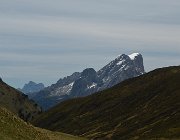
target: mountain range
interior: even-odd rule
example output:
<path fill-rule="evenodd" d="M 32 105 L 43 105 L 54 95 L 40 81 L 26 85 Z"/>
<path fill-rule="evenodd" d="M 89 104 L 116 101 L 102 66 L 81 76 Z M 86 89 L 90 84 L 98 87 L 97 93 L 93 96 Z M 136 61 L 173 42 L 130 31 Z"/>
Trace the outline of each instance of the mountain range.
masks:
<path fill-rule="evenodd" d="M 87 139 L 96 140 L 179 140 L 180 138 L 180 66 L 169 67 L 158 69 L 148 73 L 144 72 L 143 60 L 142 55 L 136 53 L 131 55 L 121 55 L 106 66 L 97 72 L 91 68 L 85 69 L 82 73 L 77 72 L 69 76 L 59 80 L 58 83 L 44 89 L 50 88 L 48 90 L 58 89 L 59 85 L 63 85 L 60 91 L 66 93 L 67 98 L 63 100 L 70 99 L 59 103 L 56 101 L 56 106 L 51 108 L 45 112 L 43 112 L 40 106 L 27 96 L 36 96 L 37 93 L 31 93 L 27 95 L 16 89 L 8 85 L 0 78 L 0 139 L 3 140 L 58 140 L 83 140 Z M 47 92 L 46 100 L 49 101 L 49 92 Z M 120 78 L 125 77 L 123 80 Z M 56 93 L 58 96 L 59 92 Z"/>
<path fill-rule="evenodd" d="M 88 68 L 86 69 L 82 72 L 76 72 L 71 75 L 57 81 L 57 83 L 50 86 L 38 92 L 33 93 L 29 95 L 30 98 L 34 100 L 45 110 L 46 110 L 54 106 L 59 103 L 68 99 L 87 96 L 99 91 L 101 91 L 111 87 L 125 80 L 130 78 L 139 76 L 145 73 L 143 62 L 143 58 L 141 54 L 137 53 L 134 53 L 130 55 L 124 55 L 126 54 L 119 55 L 116 59 L 112 61 L 97 72 L 92 68 Z"/>
<path fill-rule="evenodd" d="M 73 99 L 63 102 L 43 113 L 34 120 L 33 124 L 39 127 L 55 131 L 59 131 L 75 135 L 83 136 L 93 140 L 176 140 L 180 139 L 180 65 L 175 67 L 170 67 L 158 69 L 138 77 L 132 78 L 124 81 L 111 88 L 86 97 Z"/>

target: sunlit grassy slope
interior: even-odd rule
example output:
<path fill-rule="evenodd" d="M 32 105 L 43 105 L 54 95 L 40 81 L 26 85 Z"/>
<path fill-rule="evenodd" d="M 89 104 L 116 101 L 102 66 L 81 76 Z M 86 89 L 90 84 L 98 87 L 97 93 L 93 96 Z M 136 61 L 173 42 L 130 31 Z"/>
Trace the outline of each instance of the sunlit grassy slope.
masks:
<path fill-rule="evenodd" d="M 3 108 L 0 108 L 0 140 L 84 140 L 83 138 L 77 137 L 57 132 L 53 132 L 46 130 L 38 128 L 33 127 L 32 125 L 28 124 L 10 112 Z"/>

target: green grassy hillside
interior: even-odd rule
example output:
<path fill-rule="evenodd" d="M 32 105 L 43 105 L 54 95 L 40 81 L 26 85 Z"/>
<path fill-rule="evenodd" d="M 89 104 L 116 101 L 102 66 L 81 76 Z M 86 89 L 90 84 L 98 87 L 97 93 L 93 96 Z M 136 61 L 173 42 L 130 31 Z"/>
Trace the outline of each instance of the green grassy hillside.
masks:
<path fill-rule="evenodd" d="M 47 130 L 42 129 L 33 127 L 32 125 L 28 124 L 10 112 L 3 108 L 0 108 L 0 140 L 85 140 L 82 138 L 76 137 L 69 135 L 61 133 L 56 132 L 52 132 Z"/>
<path fill-rule="evenodd" d="M 176 66 L 178 67 L 173 67 L 158 69 L 139 77 L 127 80 L 112 88 L 87 97 L 66 101 L 60 104 L 39 116 L 34 122 L 35 125 L 40 127 L 63 132 L 76 135 L 83 136 L 94 139 L 109 139 L 118 140 L 139 139 L 143 140 L 150 139 L 180 139 L 180 66 Z"/>
<path fill-rule="evenodd" d="M 33 101 L 28 99 L 28 96 L 20 92 L 12 87 L 11 87 L 5 83 L 0 79 L 0 107 L 2 107 L 6 108 L 17 115 L 18 116 L 26 121 L 33 119 L 33 117 L 40 113 L 41 113 L 41 108 Z"/>

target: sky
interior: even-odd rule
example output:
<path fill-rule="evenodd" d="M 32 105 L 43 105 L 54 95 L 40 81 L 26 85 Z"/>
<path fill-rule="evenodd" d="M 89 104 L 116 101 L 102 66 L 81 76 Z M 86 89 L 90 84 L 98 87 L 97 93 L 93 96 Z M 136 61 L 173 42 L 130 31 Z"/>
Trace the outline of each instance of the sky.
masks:
<path fill-rule="evenodd" d="M 42 82 L 47 86 L 55 83 L 58 79 L 69 75 L 76 71 L 80 73 L 83 69 L 91 67 L 98 70 L 121 54 L 130 54 L 136 52 L 143 54 L 145 69 L 147 72 L 157 68 L 175 65 L 180 65 L 180 0 L 0 0 L 0 75 L 5 82 L 17 88 L 22 86 L 29 81 Z"/>

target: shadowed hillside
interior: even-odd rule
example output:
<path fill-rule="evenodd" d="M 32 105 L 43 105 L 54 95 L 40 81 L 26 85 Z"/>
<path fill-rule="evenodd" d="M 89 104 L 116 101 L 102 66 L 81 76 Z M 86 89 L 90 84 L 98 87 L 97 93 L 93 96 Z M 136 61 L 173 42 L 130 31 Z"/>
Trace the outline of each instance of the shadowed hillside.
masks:
<path fill-rule="evenodd" d="M 6 108 L 17 115 L 18 116 L 26 121 L 32 120 L 37 114 L 41 113 L 41 109 L 33 100 L 29 100 L 27 95 L 26 95 L 11 87 L 5 83 L 1 80 L 0 81 L 0 107 L 2 107 Z"/>
<path fill-rule="evenodd" d="M 111 139 L 116 140 L 139 139 L 162 139 L 160 138 L 169 139 L 176 139 L 180 138 L 180 66 L 176 66 L 178 67 L 173 67 L 158 69 L 139 77 L 127 80 L 117 85 L 112 88 L 84 98 L 74 99 L 60 103 L 60 104 L 39 116 L 34 123 L 35 125 L 40 127 L 63 132 L 95 139 Z"/>

